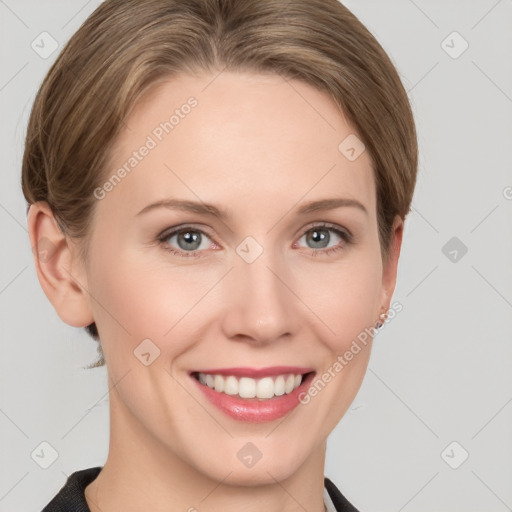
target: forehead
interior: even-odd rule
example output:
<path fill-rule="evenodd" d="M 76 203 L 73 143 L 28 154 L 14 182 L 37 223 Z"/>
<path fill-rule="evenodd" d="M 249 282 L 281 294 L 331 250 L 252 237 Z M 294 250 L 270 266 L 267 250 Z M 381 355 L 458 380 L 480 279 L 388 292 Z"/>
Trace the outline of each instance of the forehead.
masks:
<path fill-rule="evenodd" d="M 248 202 L 258 196 L 261 207 L 276 205 L 276 199 L 286 204 L 294 204 L 302 198 L 308 199 L 335 194 L 362 200 L 372 213 L 375 207 L 373 172 L 369 155 L 365 152 L 351 162 L 340 149 L 340 144 L 355 137 L 356 133 L 336 104 L 327 94 L 302 81 L 285 79 L 276 74 L 222 72 L 218 74 L 178 75 L 155 86 L 138 103 L 128 118 L 113 150 L 107 178 L 123 164 L 129 172 L 111 195 L 123 196 L 128 204 L 140 209 L 150 200 L 157 200 L 169 196 L 179 196 L 207 202 L 221 202 L 254 208 L 254 203 Z M 150 148 L 143 157 L 133 154 L 145 146 Z M 131 159 L 133 166 L 125 164 Z"/>

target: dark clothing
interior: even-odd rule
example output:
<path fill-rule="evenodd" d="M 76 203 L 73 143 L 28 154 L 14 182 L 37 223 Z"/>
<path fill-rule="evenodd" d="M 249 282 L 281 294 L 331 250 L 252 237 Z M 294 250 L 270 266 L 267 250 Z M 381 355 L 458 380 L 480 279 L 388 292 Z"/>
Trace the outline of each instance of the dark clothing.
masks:
<path fill-rule="evenodd" d="M 98 475 L 103 467 L 95 467 L 77 471 L 69 476 L 65 484 L 54 498 L 47 505 L 42 512 L 90 512 L 84 493 L 85 489 Z M 324 485 L 335 507 L 337 512 L 358 512 L 340 492 L 331 480 L 324 478 Z"/>

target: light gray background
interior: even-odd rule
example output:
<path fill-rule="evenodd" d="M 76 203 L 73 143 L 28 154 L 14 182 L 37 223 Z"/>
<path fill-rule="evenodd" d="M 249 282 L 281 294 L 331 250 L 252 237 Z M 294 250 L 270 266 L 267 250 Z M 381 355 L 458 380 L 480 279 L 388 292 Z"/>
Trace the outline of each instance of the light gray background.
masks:
<path fill-rule="evenodd" d="M 414 107 L 420 143 L 420 172 L 411 214 L 407 221 L 395 296 L 405 308 L 376 338 L 366 378 L 355 401 L 329 439 L 326 473 L 362 512 L 478 511 L 497 512 L 512 510 L 512 198 L 512 111 L 512 0 L 438 1 L 416 0 L 347 0 L 343 1 L 375 35 L 397 65 Z M 75 470 L 104 464 L 108 447 L 108 405 L 106 369 L 81 369 L 96 358 L 96 343 L 82 331 L 61 323 L 37 281 L 26 226 L 26 208 L 20 185 L 20 167 L 26 123 L 37 88 L 58 52 L 43 60 L 30 45 L 45 30 L 62 46 L 100 2 L 81 0 L 22 1 L 0 0 L 0 67 L 1 143 L 0 234 L 1 438 L 0 511 L 41 510 Z M 59 457 L 47 470 L 40 467 L 30 455 L 45 441 L 54 447 Z M 452 262 L 441 249 L 454 236 L 469 249 L 465 255 Z M 456 59 L 452 57 L 464 46 L 459 36 L 448 36 L 456 30 L 470 47 Z M 455 470 L 447 464 L 459 464 L 465 450 L 470 456 Z M 441 455 L 453 440 L 457 443 Z"/>

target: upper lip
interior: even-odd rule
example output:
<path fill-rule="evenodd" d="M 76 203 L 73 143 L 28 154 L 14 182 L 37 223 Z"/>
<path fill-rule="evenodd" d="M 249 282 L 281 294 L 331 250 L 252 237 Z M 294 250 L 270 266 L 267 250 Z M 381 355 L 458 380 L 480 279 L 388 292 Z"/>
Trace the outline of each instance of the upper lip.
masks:
<path fill-rule="evenodd" d="M 275 366 L 271 367 L 258 368 L 244 367 L 219 368 L 211 369 L 203 369 L 197 370 L 191 373 L 199 373 L 219 375 L 257 378 L 261 378 L 269 376 L 275 376 L 287 374 L 301 375 L 314 371 L 314 369 L 310 367 L 288 366 Z"/>

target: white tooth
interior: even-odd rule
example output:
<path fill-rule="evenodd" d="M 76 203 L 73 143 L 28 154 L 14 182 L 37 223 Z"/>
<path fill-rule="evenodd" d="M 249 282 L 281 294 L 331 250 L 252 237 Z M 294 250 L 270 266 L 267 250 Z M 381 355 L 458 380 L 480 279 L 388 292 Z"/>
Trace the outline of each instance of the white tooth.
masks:
<path fill-rule="evenodd" d="M 274 386 L 274 392 L 276 396 L 280 396 L 284 394 L 285 392 L 285 379 L 283 375 L 281 375 L 276 378 Z"/>
<path fill-rule="evenodd" d="M 233 376 L 229 376 L 225 379 L 224 386 L 224 393 L 228 394 L 229 395 L 234 395 L 238 394 L 239 390 L 238 380 Z"/>
<path fill-rule="evenodd" d="M 238 393 L 241 398 L 254 398 L 256 395 L 256 382 L 253 378 L 242 377 L 239 382 L 239 386 Z"/>
<path fill-rule="evenodd" d="M 293 387 L 294 385 L 295 379 L 294 375 L 290 374 L 287 378 L 285 384 L 285 393 L 288 394 L 293 391 Z"/>
<path fill-rule="evenodd" d="M 290 393 L 300 385 L 302 381 L 302 375 L 280 375 L 275 378 L 267 377 L 257 380 L 247 377 L 243 377 L 239 379 L 233 376 L 225 377 L 221 375 L 217 375 L 198 373 L 198 380 L 203 384 L 211 388 L 220 393 L 224 392 L 229 395 L 238 395 L 242 398 L 255 398 L 268 399 Z"/>
<path fill-rule="evenodd" d="M 257 398 L 272 398 L 274 395 L 274 383 L 272 377 L 266 377 L 261 379 L 257 382 L 256 389 L 256 394 Z"/>
<path fill-rule="evenodd" d="M 219 392 L 223 392 L 224 388 L 224 378 L 220 375 L 215 375 L 214 380 L 214 385 L 215 391 Z"/>
<path fill-rule="evenodd" d="M 206 385 L 211 388 L 214 388 L 214 377 L 210 374 L 206 374 Z"/>

